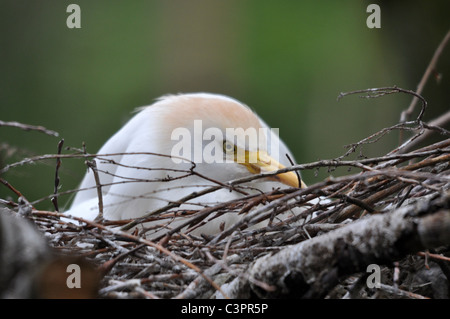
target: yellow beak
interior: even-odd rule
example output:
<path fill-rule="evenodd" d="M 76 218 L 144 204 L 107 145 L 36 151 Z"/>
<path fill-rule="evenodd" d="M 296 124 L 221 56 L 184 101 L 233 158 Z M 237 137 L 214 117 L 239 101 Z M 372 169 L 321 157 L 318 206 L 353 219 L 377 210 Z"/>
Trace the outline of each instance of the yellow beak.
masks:
<path fill-rule="evenodd" d="M 251 173 L 256 174 L 267 172 L 273 172 L 284 168 L 286 167 L 271 157 L 264 151 L 251 152 L 246 150 L 245 153 L 245 159 L 239 159 L 237 162 L 245 166 Z M 277 181 L 289 186 L 297 188 L 307 188 L 306 184 L 300 179 L 294 171 L 283 173 L 268 177 L 269 179 Z"/>

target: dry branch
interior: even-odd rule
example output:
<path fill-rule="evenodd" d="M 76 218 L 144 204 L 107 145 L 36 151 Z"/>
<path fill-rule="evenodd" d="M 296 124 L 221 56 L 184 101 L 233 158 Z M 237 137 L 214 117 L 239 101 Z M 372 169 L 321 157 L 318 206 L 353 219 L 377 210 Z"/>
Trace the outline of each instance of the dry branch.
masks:
<path fill-rule="evenodd" d="M 430 76 L 436 69 L 437 64 L 439 59 L 447 44 L 450 40 L 450 30 L 449 30 L 435 51 L 431 60 L 422 78 L 417 87 L 415 92 L 420 95 L 422 92 Z M 416 96 L 411 102 L 408 108 L 401 113 L 400 122 L 406 121 L 409 116 L 414 112 L 414 109 L 418 101 Z"/>
<path fill-rule="evenodd" d="M 360 272 L 365 272 L 368 265 L 373 264 L 381 265 L 391 263 L 408 255 L 425 249 L 450 245 L 450 190 L 445 197 L 400 208 L 389 214 L 377 215 L 365 218 L 325 234 L 284 249 L 275 254 L 262 257 L 249 267 L 248 276 L 277 288 L 271 291 L 266 291 L 255 285 L 245 277 L 238 278 L 224 289 L 230 298 L 247 298 L 254 295 L 260 298 L 281 298 L 286 297 L 319 298 L 324 297 L 343 277 Z"/>
<path fill-rule="evenodd" d="M 37 126 L 25 124 L 13 121 L 8 122 L 2 121 L 0 119 L 0 128 L 1 126 L 10 127 L 14 127 L 19 128 L 26 131 L 36 131 L 41 132 L 48 135 L 57 137 L 58 135 L 59 137 L 59 133 L 48 129 L 42 126 Z"/>

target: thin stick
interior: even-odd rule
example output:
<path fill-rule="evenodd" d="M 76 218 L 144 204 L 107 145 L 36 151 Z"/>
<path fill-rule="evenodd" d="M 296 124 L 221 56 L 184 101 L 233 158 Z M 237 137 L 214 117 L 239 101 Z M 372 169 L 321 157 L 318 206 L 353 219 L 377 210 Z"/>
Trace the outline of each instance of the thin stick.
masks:
<path fill-rule="evenodd" d="M 27 203 L 29 203 L 29 201 L 24 197 L 20 191 L 19 191 L 8 182 L 2 178 L 0 176 L 0 183 L 1 183 L 11 190 L 11 191 L 17 195 L 20 200 L 21 196 L 25 201 Z M 30 204 L 33 209 L 34 207 Z"/>
<path fill-rule="evenodd" d="M 445 261 L 450 262 L 450 257 L 446 257 L 438 254 L 427 253 L 423 252 L 419 252 L 416 254 L 420 256 L 432 258 Z"/>
<path fill-rule="evenodd" d="M 56 160 L 55 178 L 54 187 L 54 196 L 50 199 L 53 204 L 55 208 L 55 210 L 59 212 L 58 201 L 58 197 L 57 195 L 60 182 L 59 173 L 59 169 L 61 165 L 61 159 L 58 157 Z M 62 154 L 61 153 L 64 142 L 64 139 L 61 139 L 58 144 L 58 155 Z"/>
<path fill-rule="evenodd" d="M 99 213 L 95 220 L 100 222 L 103 218 L 103 202 L 102 189 L 102 185 L 100 182 L 100 180 L 95 160 L 89 161 L 88 159 L 85 164 L 93 171 L 94 177 L 96 184 L 98 201 Z"/>
<path fill-rule="evenodd" d="M 446 124 L 450 122 L 450 111 L 448 111 L 448 112 L 429 122 L 428 123 L 426 127 L 442 127 L 446 125 Z M 430 136 L 435 131 L 429 130 L 425 130 L 424 133 L 419 136 L 412 141 L 407 145 L 405 145 L 403 149 L 399 152 L 403 153 L 408 150 L 409 150 Z"/>
<path fill-rule="evenodd" d="M 435 71 L 437 63 L 445 47 L 450 39 L 450 29 L 444 38 L 439 45 L 434 54 L 422 78 L 417 87 L 416 92 L 419 96 L 421 94 L 432 72 Z M 414 109 L 419 99 L 415 96 L 411 102 L 411 103 L 407 109 L 402 112 L 400 118 L 400 122 L 406 121 L 409 116 L 414 112 Z"/>
<path fill-rule="evenodd" d="M 0 126 L 4 126 L 13 127 L 19 128 L 23 130 L 28 131 L 32 130 L 44 133 L 48 135 L 58 137 L 59 133 L 55 131 L 49 130 L 42 126 L 37 126 L 25 124 L 13 121 L 9 122 L 5 122 L 0 120 Z"/>
<path fill-rule="evenodd" d="M 386 95 L 388 94 L 399 93 L 399 92 L 412 95 L 416 98 L 422 100 L 422 108 L 416 120 L 417 123 L 420 123 L 427 107 L 427 102 L 420 94 L 415 92 L 411 90 L 403 89 L 394 85 L 393 87 L 370 88 L 370 89 L 359 90 L 348 92 L 341 92 L 338 96 L 338 100 L 348 95 L 356 94 L 361 93 L 367 93 L 367 95 L 360 97 L 369 98 L 374 98 Z"/>

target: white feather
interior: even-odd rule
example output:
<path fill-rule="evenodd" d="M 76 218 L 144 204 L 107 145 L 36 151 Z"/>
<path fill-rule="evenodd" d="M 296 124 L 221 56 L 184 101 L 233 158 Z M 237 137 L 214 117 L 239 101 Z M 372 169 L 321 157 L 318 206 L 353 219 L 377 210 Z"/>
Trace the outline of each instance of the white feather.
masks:
<path fill-rule="evenodd" d="M 240 121 L 251 111 L 247 106 L 229 97 L 206 93 L 193 93 L 195 94 L 172 95 L 161 98 L 152 105 L 140 108 L 137 114 L 106 142 L 98 152 L 99 156 L 96 161 L 102 186 L 103 212 L 104 219 L 113 220 L 136 218 L 162 207 L 172 201 L 176 201 L 192 193 L 217 184 L 196 176 L 189 176 L 169 181 L 161 181 L 169 176 L 173 178 L 187 173 L 172 170 L 182 170 L 189 171 L 191 163 L 175 164 L 170 157 L 158 156 L 149 153 L 170 155 L 174 143 L 168 137 L 175 124 L 186 122 L 186 128 L 191 126 L 190 120 L 198 118 L 213 126 L 229 120 L 218 116 L 226 117 L 227 107 L 235 113 L 242 111 L 242 119 L 238 113 L 236 119 Z M 80 189 L 88 189 L 78 192 L 67 214 L 93 220 L 98 214 L 98 202 L 96 184 L 92 172 L 87 172 L 80 185 Z M 249 171 L 242 165 L 235 163 L 198 163 L 196 169 L 210 178 L 223 182 L 250 175 Z M 221 189 L 221 190 L 196 198 L 181 206 L 180 209 L 199 209 L 198 203 L 209 205 L 229 201 L 243 196 L 238 192 Z M 228 213 L 196 231 L 197 234 L 201 233 L 212 234 L 218 231 L 222 221 L 227 227 L 233 224 L 242 216 L 232 213 Z M 265 192 L 277 187 L 282 188 L 287 186 L 273 181 L 259 180 L 250 184 Z M 285 166 L 290 166 L 290 161 L 283 155 L 287 154 L 294 160 L 293 155 L 282 141 L 279 141 L 280 162 Z M 262 127 L 268 128 L 267 124 L 254 114 Z M 270 130 L 271 140 L 280 138 Z M 173 226 L 186 220 L 181 218 L 170 226 Z M 197 108 L 199 103 L 205 104 L 204 108 Z M 217 117 L 214 109 L 217 108 Z M 267 150 L 270 156 L 271 150 Z M 191 113 L 196 111 L 200 114 Z"/>

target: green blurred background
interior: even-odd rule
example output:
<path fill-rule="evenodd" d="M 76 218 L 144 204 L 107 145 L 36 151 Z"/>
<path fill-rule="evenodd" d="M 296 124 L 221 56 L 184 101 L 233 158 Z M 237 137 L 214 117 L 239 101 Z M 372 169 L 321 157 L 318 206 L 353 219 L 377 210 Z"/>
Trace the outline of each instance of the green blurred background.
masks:
<path fill-rule="evenodd" d="M 229 95 L 249 105 L 273 127 L 280 128 L 280 135 L 290 147 L 299 163 L 334 158 L 346 152 L 343 146 L 357 141 L 383 128 L 397 123 L 401 111 L 409 105 L 410 98 L 402 94 L 368 100 L 352 96 L 336 102 L 339 92 L 394 85 L 407 89 L 415 89 L 436 48 L 450 27 L 449 18 L 450 6 L 448 1 L 376 1 L 213 0 L 127 1 L 95 0 L 47 1 L 0 0 L 0 120 L 40 125 L 59 132 L 60 137 L 52 137 L 36 132 L 26 132 L 16 128 L 0 127 L 0 167 L 31 156 L 56 152 L 59 139 L 65 138 L 65 146 L 81 147 L 83 140 L 89 152 L 94 152 L 132 116 L 131 112 L 137 107 L 150 104 L 159 96 L 170 93 L 205 91 Z M 12 169 L 2 176 L 32 201 L 53 193 L 55 161 L 48 161 Z M 426 121 L 449 109 L 450 93 L 450 48 L 446 49 L 438 66 L 443 78 L 438 82 L 431 79 L 423 94 L 429 103 Z M 66 159 L 61 166 L 61 191 L 76 188 L 86 170 L 82 160 Z M 398 143 L 398 134 L 392 133 L 377 143 L 363 148 L 364 156 L 382 156 Z M 376 2 L 381 8 L 381 29 L 369 29 L 366 25 L 367 5 Z M 66 27 L 67 7 L 71 2 L 81 6 L 81 29 L 70 29 Z M 314 183 L 329 175 L 326 170 L 302 172 L 308 185 Z M 0 198 L 15 197 L 11 191 L 0 185 Z M 48 200 L 37 205 L 43 209 L 52 208 Z M 60 199 L 61 204 L 70 199 L 66 196 Z"/>

